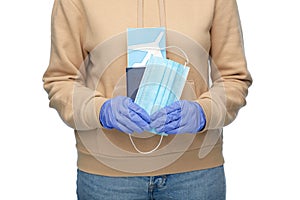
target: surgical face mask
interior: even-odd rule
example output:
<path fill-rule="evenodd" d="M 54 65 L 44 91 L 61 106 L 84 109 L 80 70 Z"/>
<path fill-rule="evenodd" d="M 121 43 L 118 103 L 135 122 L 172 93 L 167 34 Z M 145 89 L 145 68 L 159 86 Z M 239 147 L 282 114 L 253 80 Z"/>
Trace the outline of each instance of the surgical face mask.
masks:
<path fill-rule="evenodd" d="M 165 59 L 158 57 L 153 56 L 148 60 L 144 74 L 139 87 L 135 101 L 138 105 L 145 109 L 150 115 L 162 108 L 180 99 L 181 94 L 188 74 L 189 68 L 171 60 Z"/>
<path fill-rule="evenodd" d="M 179 100 L 186 81 L 189 69 L 186 65 L 188 63 L 188 59 L 185 53 L 183 52 L 186 58 L 186 63 L 183 65 L 174 61 L 155 56 L 151 56 L 146 65 L 145 71 L 142 78 L 135 100 L 135 102 L 144 109 L 150 115 L 162 108 L 169 105 L 178 100 Z M 164 133 L 157 133 L 154 129 L 150 132 L 161 135 L 160 141 L 156 148 L 151 151 L 147 152 L 142 152 L 137 149 L 130 135 L 130 139 L 134 147 L 139 153 L 148 154 L 153 152 L 160 146 L 163 136 L 168 135 Z"/>

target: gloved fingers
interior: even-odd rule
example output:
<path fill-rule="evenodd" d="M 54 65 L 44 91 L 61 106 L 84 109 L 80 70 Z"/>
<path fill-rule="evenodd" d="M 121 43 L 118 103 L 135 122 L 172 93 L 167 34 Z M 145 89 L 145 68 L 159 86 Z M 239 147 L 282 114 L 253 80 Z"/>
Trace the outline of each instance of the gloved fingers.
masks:
<path fill-rule="evenodd" d="M 163 125 L 159 127 L 155 128 L 156 131 L 162 133 L 167 133 L 175 129 L 178 129 L 180 127 L 181 121 L 180 119 L 173 121 L 169 123 Z"/>
<path fill-rule="evenodd" d="M 111 106 L 112 112 L 117 124 L 121 127 L 126 127 L 126 131 L 130 133 L 135 132 L 140 133 L 144 131 L 143 127 L 146 126 L 143 119 L 134 111 L 131 110 L 130 107 L 133 103 L 132 99 L 131 99 L 127 97 L 119 96 L 117 97 L 112 99 L 112 103 Z M 137 108 L 138 112 L 142 112 L 143 109 L 138 106 L 133 106 L 133 108 Z M 150 117 L 148 115 L 148 121 Z M 124 128 L 121 129 L 124 130 Z M 144 114 L 143 112 L 142 115 Z M 131 119 L 133 118 L 134 120 Z"/>
<path fill-rule="evenodd" d="M 166 125 L 165 132 L 167 134 L 174 134 L 191 133 L 197 133 L 198 131 L 198 126 L 197 122 L 192 119 L 186 118 L 181 118 L 181 119 L 178 124 L 174 125 L 173 127 L 170 125 Z"/>
<path fill-rule="evenodd" d="M 150 116 L 151 120 L 153 121 L 158 118 L 163 117 L 165 116 L 163 115 L 168 115 L 168 114 L 173 112 L 177 110 L 181 110 L 182 106 L 181 107 L 180 101 L 176 101 L 176 102 L 157 111 Z"/>
<path fill-rule="evenodd" d="M 150 121 L 150 117 L 149 115 L 145 110 L 135 103 L 134 102 L 130 102 L 132 103 L 129 103 L 128 107 L 131 111 L 135 112 L 139 117 L 140 115 L 140 119 L 141 117 L 145 122 L 150 123 L 151 119 Z"/>
<path fill-rule="evenodd" d="M 176 121 L 180 119 L 181 117 L 181 110 L 174 110 L 174 111 L 168 114 L 165 114 L 155 115 L 160 117 L 156 118 L 154 118 L 152 122 L 150 124 L 151 127 L 156 129 L 157 128 L 169 123 L 173 121 Z"/>
<path fill-rule="evenodd" d="M 120 123 L 119 122 L 115 128 L 116 129 L 120 131 L 128 134 L 131 134 L 135 131 L 132 130 Z"/>
<path fill-rule="evenodd" d="M 184 133 L 183 128 L 182 127 L 178 127 L 178 128 L 167 131 L 165 133 L 170 135 L 175 134 L 180 134 Z"/>
<path fill-rule="evenodd" d="M 132 99 L 128 97 L 122 96 L 118 96 L 116 97 L 111 99 L 111 107 L 114 113 L 116 112 L 120 112 L 126 114 L 124 113 L 128 113 L 128 106 L 132 103 Z"/>
<path fill-rule="evenodd" d="M 111 106 L 111 112 L 113 116 L 113 117 L 118 118 L 118 121 L 122 121 L 123 119 L 121 118 L 126 118 L 130 119 L 129 111 L 128 106 L 132 100 L 130 98 L 122 96 L 118 96 L 112 99 L 111 98 L 111 103 L 110 108 Z"/>
<path fill-rule="evenodd" d="M 123 125 L 123 124 L 119 122 L 123 120 L 127 117 L 124 117 L 124 118 L 120 120 L 120 116 L 121 114 L 116 111 L 113 114 L 111 110 L 112 110 L 110 106 L 110 108 L 106 110 L 111 113 L 111 114 L 106 117 L 106 121 L 109 122 L 110 126 L 105 128 L 114 128 L 122 132 L 128 133 L 129 134 L 133 133 L 133 130 L 129 128 L 128 127 Z"/>
<path fill-rule="evenodd" d="M 136 125 L 140 127 L 144 130 L 151 130 L 151 129 L 150 125 L 148 121 L 145 121 L 145 119 L 141 117 L 141 116 L 134 112 L 135 111 L 130 110 L 129 113 L 131 121 L 133 121 Z"/>
<path fill-rule="evenodd" d="M 197 132 L 193 130 L 196 129 L 190 126 L 193 124 L 185 123 L 181 121 L 182 122 L 179 122 L 177 126 L 172 129 L 169 129 L 164 132 L 167 134 L 176 134 L 191 133 L 195 133 Z"/>
<path fill-rule="evenodd" d="M 181 110 L 183 105 L 182 100 L 178 100 L 180 101 L 176 101 L 170 105 L 165 107 L 165 108 L 167 112 L 168 113 L 173 112 L 175 110 Z"/>
<path fill-rule="evenodd" d="M 125 115 L 124 116 L 121 112 L 117 117 L 116 115 L 116 120 L 118 124 L 118 126 L 128 127 L 126 128 L 129 130 L 131 130 L 131 133 L 134 132 L 140 133 L 144 131 L 144 130 L 129 118 Z"/>

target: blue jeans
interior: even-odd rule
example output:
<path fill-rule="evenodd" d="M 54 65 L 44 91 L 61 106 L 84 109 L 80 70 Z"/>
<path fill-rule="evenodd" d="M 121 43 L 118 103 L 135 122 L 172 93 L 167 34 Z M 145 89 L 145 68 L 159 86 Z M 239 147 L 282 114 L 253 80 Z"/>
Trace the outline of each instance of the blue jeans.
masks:
<path fill-rule="evenodd" d="M 214 168 L 183 173 L 164 175 L 160 176 L 122 177 L 111 177 L 95 175 L 78 170 L 77 179 L 77 192 L 78 200 L 166 200 L 170 199 L 181 200 L 225 200 L 226 188 L 224 169 L 223 166 Z"/>

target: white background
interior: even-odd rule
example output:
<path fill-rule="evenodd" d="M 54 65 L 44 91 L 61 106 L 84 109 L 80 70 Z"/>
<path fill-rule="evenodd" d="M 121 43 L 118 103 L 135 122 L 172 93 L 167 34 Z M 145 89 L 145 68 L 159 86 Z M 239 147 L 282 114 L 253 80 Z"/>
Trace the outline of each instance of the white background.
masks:
<path fill-rule="evenodd" d="M 241 110 L 237 118 L 232 124 L 225 128 L 224 141 L 224 153 L 226 161 L 225 167 L 227 180 L 227 200 L 233 200 L 300 199 L 299 187 L 300 171 L 299 152 L 300 154 L 299 107 L 299 81 L 299 27 L 300 9 L 295 0 L 254 0 L 248 1 L 238 0 L 245 41 L 245 47 L 249 69 L 253 77 L 254 81 L 249 91 L 248 105 Z M 76 155 L 73 131 L 64 125 L 58 116 L 55 110 L 48 108 L 48 101 L 46 92 L 42 89 L 42 76 L 48 64 L 50 47 L 50 17 L 53 1 L 47 0 L 7 0 L 0 3 L 0 22 L 1 27 L 0 48 L 1 61 L 0 66 L 2 70 L 0 81 L 1 92 L 0 105 L 1 124 L 0 137 L 0 199 L 63 200 L 76 199 Z"/>

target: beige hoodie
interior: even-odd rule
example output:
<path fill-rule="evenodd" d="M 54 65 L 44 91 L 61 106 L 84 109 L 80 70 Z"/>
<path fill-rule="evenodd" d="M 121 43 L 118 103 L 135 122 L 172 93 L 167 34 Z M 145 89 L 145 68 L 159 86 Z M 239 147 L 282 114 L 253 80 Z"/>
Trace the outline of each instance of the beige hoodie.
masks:
<path fill-rule="evenodd" d="M 56 109 L 64 122 L 75 130 L 78 155 L 78 168 L 91 173 L 112 176 L 133 176 L 169 174 L 209 168 L 222 165 L 224 161 L 222 153 L 222 128 L 230 123 L 235 119 L 240 108 L 246 104 L 245 98 L 252 80 L 246 66 L 241 30 L 237 7 L 235 0 L 119 0 L 55 0 L 52 16 L 51 55 L 49 66 L 43 77 L 44 87 L 49 94 L 50 106 Z M 138 27 L 166 27 L 167 46 L 178 46 L 186 52 L 190 60 L 191 69 L 181 99 L 185 99 L 198 102 L 204 110 L 207 122 L 204 130 L 196 134 L 183 134 L 164 137 L 161 145 L 157 151 L 147 155 L 139 154 L 133 147 L 127 134 L 114 130 L 105 130 L 99 122 L 99 114 L 101 106 L 107 99 L 120 95 L 126 95 L 126 29 Z M 133 136 L 136 146 L 143 151 L 148 151 L 154 148 L 160 140 L 160 136 L 147 133 Z M 179 51 L 169 49 L 167 53 L 167 58 L 183 63 L 184 59 Z"/>

